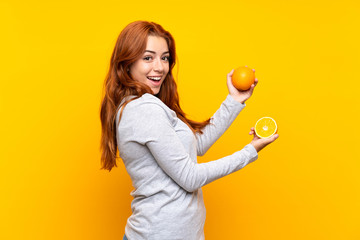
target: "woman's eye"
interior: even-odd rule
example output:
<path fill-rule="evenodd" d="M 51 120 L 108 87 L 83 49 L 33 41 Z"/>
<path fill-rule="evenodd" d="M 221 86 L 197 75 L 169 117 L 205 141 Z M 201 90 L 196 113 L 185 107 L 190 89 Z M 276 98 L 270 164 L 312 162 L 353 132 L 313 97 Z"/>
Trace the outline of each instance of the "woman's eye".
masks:
<path fill-rule="evenodd" d="M 147 61 L 151 60 L 151 56 L 147 56 L 143 58 L 143 59 Z"/>
<path fill-rule="evenodd" d="M 164 55 L 163 60 L 168 61 L 170 60 L 170 56 L 165 56 Z"/>

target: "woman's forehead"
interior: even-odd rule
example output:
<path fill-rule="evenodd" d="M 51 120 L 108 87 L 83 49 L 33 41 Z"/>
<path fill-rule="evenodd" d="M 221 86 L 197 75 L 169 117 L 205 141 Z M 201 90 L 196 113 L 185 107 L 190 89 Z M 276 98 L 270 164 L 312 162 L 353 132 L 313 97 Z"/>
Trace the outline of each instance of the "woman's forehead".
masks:
<path fill-rule="evenodd" d="M 157 36 L 153 36 L 149 35 L 147 41 L 146 50 L 144 51 L 154 52 L 158 54 L 162 54 L 169 51 L 168 45 L 166 40 L 165 39 L 165 38 Z"/>

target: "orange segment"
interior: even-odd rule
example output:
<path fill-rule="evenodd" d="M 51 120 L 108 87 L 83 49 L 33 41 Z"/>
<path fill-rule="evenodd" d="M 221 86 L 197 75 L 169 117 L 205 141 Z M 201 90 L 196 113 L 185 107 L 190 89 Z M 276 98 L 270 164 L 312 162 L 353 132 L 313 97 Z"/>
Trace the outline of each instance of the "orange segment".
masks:
<path fill-rule="evenodd" d="M 277 131 L 277 125 L 274 119 L 270 117 L 263 117 L 256 122 L 255 127 L 255 132 L 258 137 L 263 138 L 268 138 L 274 135 Z"/>

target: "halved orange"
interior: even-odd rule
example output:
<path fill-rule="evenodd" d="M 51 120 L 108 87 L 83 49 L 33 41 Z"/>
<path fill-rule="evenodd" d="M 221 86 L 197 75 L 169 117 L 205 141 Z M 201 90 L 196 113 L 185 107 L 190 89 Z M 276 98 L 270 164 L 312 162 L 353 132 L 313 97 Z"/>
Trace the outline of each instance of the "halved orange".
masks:
<path fill-rule="evenodd" d="M 255 132 L 258 137 L 263 138 L 269 138 L 274 135 L 277 131 L 278 130 L 277 125 L 274 119 L 270 117 L 262 117 L 256 122 L 255 127 Z"/>

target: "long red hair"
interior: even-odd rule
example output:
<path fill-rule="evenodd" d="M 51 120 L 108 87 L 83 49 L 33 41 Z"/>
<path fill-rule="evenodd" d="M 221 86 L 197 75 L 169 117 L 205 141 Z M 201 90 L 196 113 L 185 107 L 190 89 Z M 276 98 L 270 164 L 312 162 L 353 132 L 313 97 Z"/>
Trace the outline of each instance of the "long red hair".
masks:
<path fill-rule="evenodd" d="M 176 116 L 187 124 L 194 133 L 202 133 L 201 129 L 209 123 L 210 119 L 203 122 L 198 122 L 188 119 L 180 107 L 177 86 L 172 73 L 176 57 L 175 42 L 171 34 L 156 23 L 144 21 L 137 21 L 131 23 L 124 28 L 118 37 L 116 44 L 111 57 L 110 66 L 109 70 L 104 82 L 104 96 L 101 105 L 100 116 L 102 127 L 102 131 L 100 149 L 102 153 L 101 160 L 102 169 L 111 170 L 116 165 L 117 152 L 116 127 L 116 116 L 119 105 L 124 98 L 131 95 L 136 96 L 133 100 L 147 93 L 153 94 L 152 90 L 147 85 L 133 79 L 128 71 L 132 63 L 141 58 L 146 48 L 148 35 L 162 37 L 167 41 L 170 55 L 169 64 L 169 71 L 163 83 L 159 92 L 156 96 L 178 115 Z M 129 101 L 123 104 L 120 115 L 125 106 Z"/>

